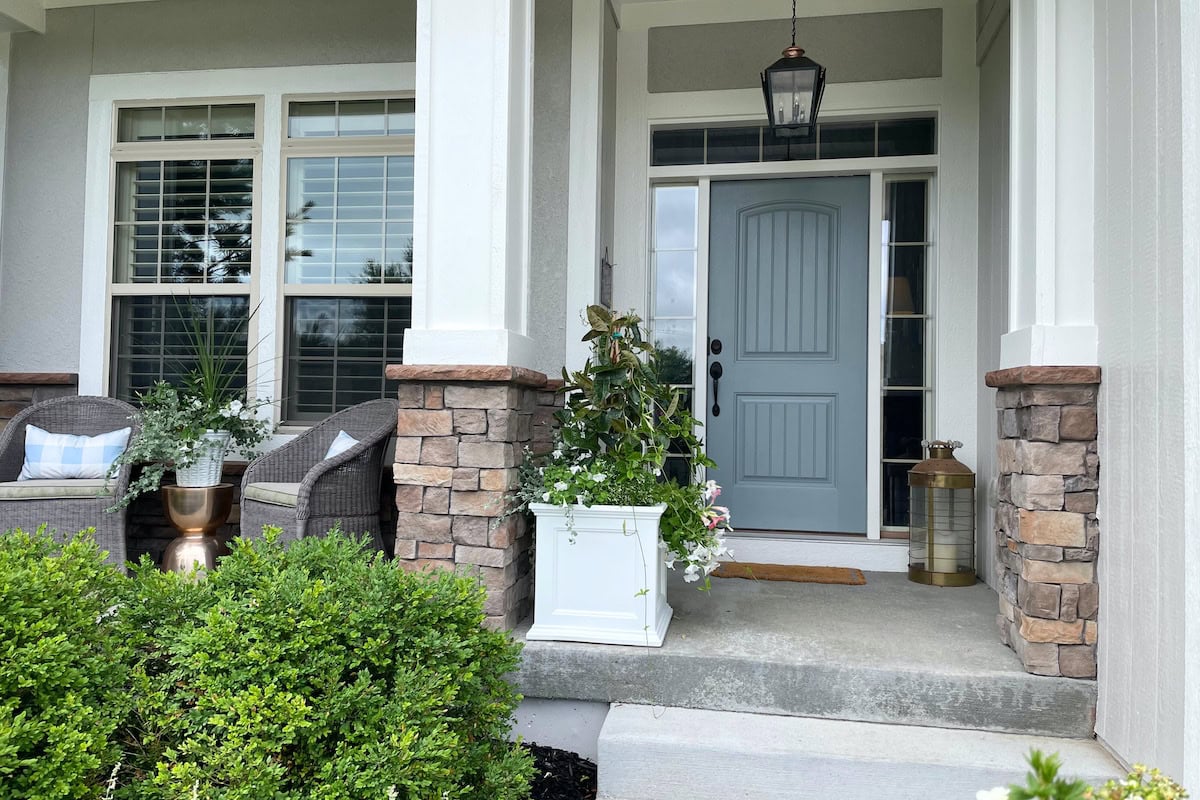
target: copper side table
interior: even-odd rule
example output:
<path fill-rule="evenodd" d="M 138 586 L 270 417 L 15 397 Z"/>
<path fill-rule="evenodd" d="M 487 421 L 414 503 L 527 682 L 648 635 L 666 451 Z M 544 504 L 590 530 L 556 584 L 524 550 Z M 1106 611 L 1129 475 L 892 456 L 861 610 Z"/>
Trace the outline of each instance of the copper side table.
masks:
<path fill-rule="evenodd" d="M 185 487 L 164 484 L 161 488 L 164 511 L 169 522 L 179 531 L 180 535 L 170 543 L 164 553 L 161 570 L 188 573 L 194 568 L 198 571 L 210 571 L 216 567 L 216 559 L 230 552 L 224 540 L 213 533 L 228 521 L 232 509 L 233 484 L 222 483 L 208 487 Z"/>

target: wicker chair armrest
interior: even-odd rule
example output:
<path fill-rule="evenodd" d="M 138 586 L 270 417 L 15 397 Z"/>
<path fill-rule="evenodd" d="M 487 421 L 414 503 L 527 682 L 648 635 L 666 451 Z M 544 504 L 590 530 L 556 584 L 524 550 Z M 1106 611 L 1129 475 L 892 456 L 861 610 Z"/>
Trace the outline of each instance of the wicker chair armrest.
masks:
<path fill-rule="evenodd" d="M 301 519 L 350 513 L 377 507 L 379 490 L 377 477 L 388 432 L 382 437 L 361 441 L 335 456 L 320 461 L 311 467 L 302 480 L 298 496 L 297 516 Z"/>
<path fill-rule="evenodd" d="M 13 418 L 0 433 L 0 482 L 16 481 L 24 462 L 24 435 L 28 408 Z"/>

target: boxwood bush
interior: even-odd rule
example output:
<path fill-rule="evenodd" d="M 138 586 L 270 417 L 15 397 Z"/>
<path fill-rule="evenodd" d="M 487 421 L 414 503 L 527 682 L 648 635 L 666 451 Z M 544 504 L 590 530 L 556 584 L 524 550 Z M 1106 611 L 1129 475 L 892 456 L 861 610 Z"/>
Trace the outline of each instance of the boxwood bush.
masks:
<path fill-rule="evenodd" d="M 110 586 L 112 571 L 97 570 L 98 594 L 116 598 L 97 638 L 109 638 L 112 664 L 102 665 L 126 696 L 96 702 L 117 724 L 95 728 L 95 758 L 82 765 L 76 787 L 86 784 L 91 794 L 23 794 L 19 796 L 72 797 L 103 796 L 107 776 L 117 767 L 111 797 L 141 800 L 353 800 L 371 798 L 506 800 L 528 796 L 529 756 L 506 741 L 511 714 L 518 699 L 503 676 L 517 666 L 518 648 L 506 634 L 482 628 L 484 592 L 471 579 L 445 574 L 412 574 L 366 551 L 360 543 L 335 532 L 326 538 L 302 540 L 285 549 L 273 540 L 238 541 L 219 569 L 200 582 L 158 571 L 145 560 L 122 585 Z M 91 622 L 111 607 L 101 602 Z"/>
<path fill-rule="evenodd" d="M 103 556 L 88 538 L 80 538 L 60 548 L 41 530 L 32 534 L 16 530 L 0 537 L 0 798 L 76 799 L 98 796 L 105 778 L 120 758 L 115 736 L 129 709 L 127 688 L 131 650 L 118 632 L 120 622 L 114 608 L 123 592 L 125 579 L 103 561 Z"/>

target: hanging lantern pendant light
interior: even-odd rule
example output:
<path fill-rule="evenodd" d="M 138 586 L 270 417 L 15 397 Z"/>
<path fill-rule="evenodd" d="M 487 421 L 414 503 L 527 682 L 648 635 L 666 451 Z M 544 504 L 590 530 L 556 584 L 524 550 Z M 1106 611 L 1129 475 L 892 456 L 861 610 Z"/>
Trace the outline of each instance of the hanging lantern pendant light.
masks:
<path fill-rule="evenodd" d="M 791 45 L 783 50 L 783 57 L 765 69 L 761 75 L 762 84 L 769 122 L 776 135 L 785 137 L 800 136 L 810 136 L 814 130 L 825 84 L 825 68 L 803 55 L 805 51 L 796 45 L 796 1 L 792 1 L 792 36 Z"/>

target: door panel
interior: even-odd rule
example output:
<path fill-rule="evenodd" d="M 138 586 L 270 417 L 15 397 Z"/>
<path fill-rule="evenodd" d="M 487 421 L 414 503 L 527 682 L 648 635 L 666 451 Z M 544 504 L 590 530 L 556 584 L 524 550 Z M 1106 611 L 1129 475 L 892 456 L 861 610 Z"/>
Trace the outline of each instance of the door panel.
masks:
<path fill-rule="evenodd" d="M 864 178 L 817 178 L 713 183 L 711 201 L 709 289 L 709 340 L 721 340 L 721 354 L 708 354 L 709 364 L 720 361 L 723 371 L 717 393 L 721 413 L 707 412 L 708 451 L 719 466 L 710 475 L 722 484 L 739 529 L 866 533 L 866 403 L 868 180 Z"/>

